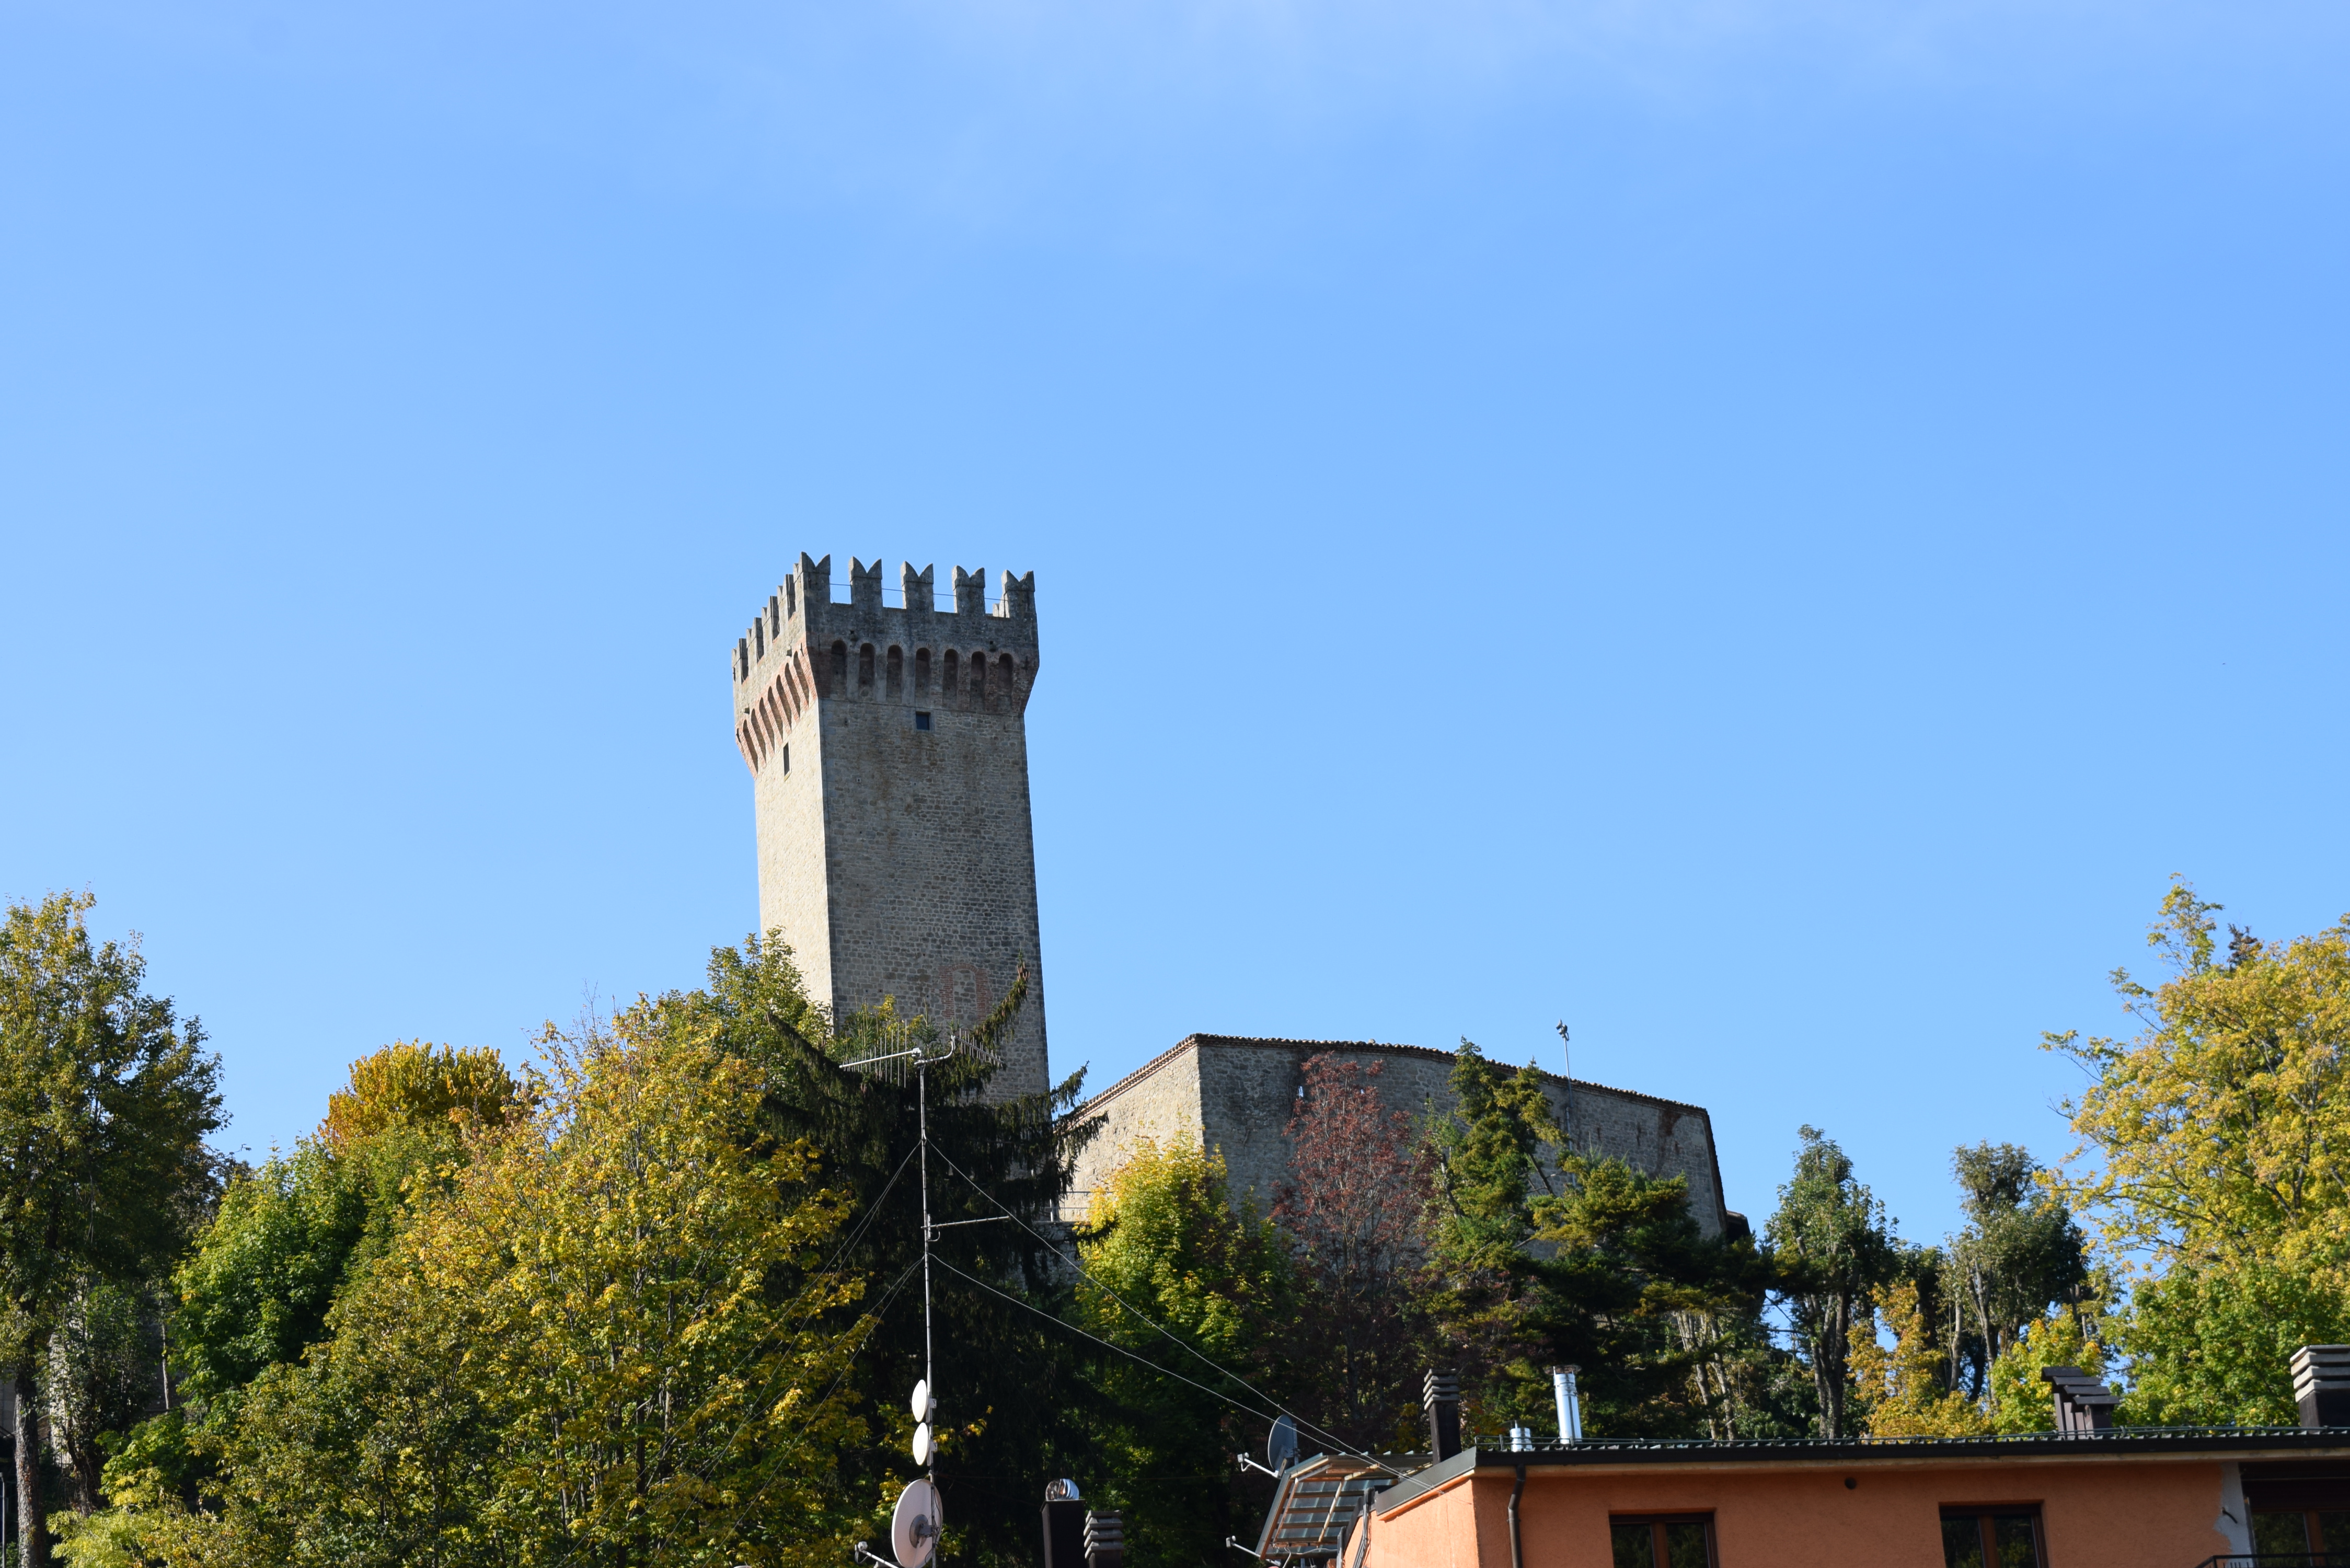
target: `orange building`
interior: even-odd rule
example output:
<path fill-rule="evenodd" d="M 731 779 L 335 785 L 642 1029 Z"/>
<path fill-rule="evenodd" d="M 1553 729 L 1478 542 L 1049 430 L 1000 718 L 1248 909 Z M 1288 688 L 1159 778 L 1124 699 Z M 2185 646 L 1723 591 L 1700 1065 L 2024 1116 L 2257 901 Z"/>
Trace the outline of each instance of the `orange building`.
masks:
<path fill-rule="evenodd" d="M 1833 1442 L 1595 1442 L 1528 1450 L 1469 1449 L 1326 1517 L 1351 1516 L 1346 1528 L 1295 1553 L 1297 1559 L 1336 1557 L 1343 1568 L 2192 1568 L 2218 1558 L 2350 1565 L 2350 1430 L 2235 1429 L 2194 1432 L 2122 1428 L 2085 1435 Z"/>
<path fill-rule="evenodd" d="M 2058 1431 L 2012 1437 L 1765 1441 L 1580 1440 L 1539 1447 L 1523 1428 L 1510 1447 L 1460 1447 L 1458 1380 L 1433 1371 L 1427 1380 L 1430 1438 L 1435 1456 L 1322 1456 L 1284 1467 L 1255 1555 L 1269 1568 L 2350 1568 L 2350 1346 L 2308 1346 L 2294 1355 L 2293 1370 L 2303 1427 L 2190 1429 L 2112 1427 L 2115 1396 L 2072 1367 L 2047 1369 Z M 1564 1376 L 1560 1427 L 1580 1431 Z"/>

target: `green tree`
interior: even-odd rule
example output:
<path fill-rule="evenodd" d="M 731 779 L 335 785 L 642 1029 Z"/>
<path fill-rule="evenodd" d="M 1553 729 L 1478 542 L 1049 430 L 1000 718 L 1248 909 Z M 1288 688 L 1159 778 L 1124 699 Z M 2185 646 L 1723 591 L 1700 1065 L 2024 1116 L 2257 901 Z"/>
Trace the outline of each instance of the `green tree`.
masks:
<path fill-rule="evenodd" d="M 1549 1397 L 1529 1371 L 1540 1351 L 1528 1324 L 1526 1254 L 1535 1229 L 1534 1195 L 1558 1196 L 1540 1157 L 1544 1147 L 1558 1140 L 1538 1067 L 1503 1070 L 1464 1037 L 1449 1078 L 1455 1106 L 1431 1118 L 1432 1192 L 1426 1220 L 1428 1303 L 1441 1345 L 1461 1362 L 1466 1420 L 1473 1427 L 1500 1428 L 1538 1411 Z"/>
<path fill-rule="evenodd" d="M 2040 1320 L 2054 1303 L 2075 1300 L 2087 1280 L 2085 1240 L 2064 1201 L 2036 1181 L 2041 1167 L 2018 1145 L 1982 1143 L 1953 1151 L 1952 1165 L 1968 1223 L 1950 1243 L 1940 1274 L 1950 1332 L 1946 1340 L 1950 1387 L 1960 1387 L 1966 1366 L 1972 1366 L 1974 1393 L 1986 1397 L 1988 1369 L 2026 1326 Z M 1971 1333 L 1965 1325 L 1971 1311 Z"/>
<path fill-rule="evenodd" d="M 138 1423 L 161 1388 L 162 1342 L 158 1317 L 140 1293 L 104 1281 L 85 1280 L 63 1306 L 45 1348 L 40 1376 L 52 1443 L 66 1460 L 74 1477 L 76 1511 L 87 1514 L 102 1505 L 100 1484 L 107 1438 Z"/>
<path fill-rule="evenodd" d="M 45 1568 L 48 1536 L 38 1505 L 37 1382 L 41 1355 L 68 1305 L 93 1281 L 134 1287 L 161 1272 L 182 1245 L 189 1192 L 208 1184 L 213 1170 L 203 1139 L 220 1125 L 217 1058 L 203 1052 L 197 1021 L 177 1019 L 172 1002 L 143 992 L 144 961 L 134 946 L 94 942 L 84 921 L 89 897 L 59 894 L 35 905 L 12 904 L 0 918 L 0 1358 L 13 1372 L 16 1401 L 16 1479 L 26 1568 Z"/>
<path fill-rule="evenodd" d="M 1759 1315 L 1768 1274 L 1749 1236 L 1706 1238 L 1690 1209 L 1686 1180 L 1649 1176 L 1622 1161 L 1566 1153 L 1537 1067 L 1504 1072 L 1463 1040 L 1451 1077 L 1457 1107 L 1432 1123 L 1436 1193 L 1428 1209 L 1431 1311 L 1450 1352 L 1462 1355 L 1468 1419 L 1491 1429 L 1524 1419 L 1546 1426 L 1554 1417 L 1550 1364 L 1581 1365 L 1589 1428 L 1626 1435 L 1692 1435 L 1769 1428 L 1769 1398 L 1755 1379 L 1770 1355 Z"/>
<path fill-rule="evenodd" d="M 256 1376 L 219 1435 L 218 1509 L 199 1515 L 156 1510 L 142 1548 L 176 1564 L 254 1561 L 302 1564 L 808 1563 L 838 1558 L 843 1509 L 834 1457 L 858 1432 L 838 1388 L 862 1334 L 835 1335 L 814 1326 L 824 1312 L 853 1305 L 863 1280 L 823 1267 L 847 1210 L 803 1145 L 778 1145 L 762 1131 L 761 1085 L 749 1067 L 648 1005 L 562 1057 L 544 1101 L 526 1121 L 474 1129 L 472 1157 L 333 1304 L 329 1338 Z"/>
<path fill-rule="evenodd" d="M 1831 1439 L 1850 1434 L 1847 1409 L 1853 1387 L 1848 1353 L 1854 1330 L 1873 1310 L 1874 1293 L 1902 1272 L 1902 1257 L 1879 1201 L 1854 1178 L 1852 1162 L 1834 1141 L 1809 1126 L 1802 1127 L 1793 1179 L 1779 1189 L 1779 1206 L 1765 1230 L 1777 1266 L 1778 1289 L 1817 1399 L 1818 1435 Z"/>
<path fill-rule="evenodd" d="M 328 1313 L 338 1294 L 370 1260 L 384 1253 L 421 1196 L 445 1187 L 448 1173 L 468 1158 L 467 1129 L 508 1126 L 525 1111 L 525 1090 L 490 1048 L 462 1050 L 400 1042 L 353 1063 L 347 1086 L 330 1096 L 328 1115 L 317 1134 L 229 1182 L 212 1220 L 178 1272 L 172 1351 L 188 1397 L 209 1403 L 220 1402 L 273 1364 L 296 1361 L 306 1347 L 326 1337 Z"/>
<path fill-rule="evenodd" d="M 946 1502 L 947 1549 L 959 1560 L 1031 1564 L 1039 1550 L 1039 1478 L 1096 1474 L 1092 1433 L 1102 1401 L 1087 1372 L 1093 1352 L 1062 1324 L 1076 1313 L 1066 1254 L 1054 1240 L 1077 1150 L 1097 1125 L 1073 1120 L 1082 1074 L 1039 1096 L 996 1096 L 995 1043 L 1006 1038 L 1028 992 L 1024 971 L 981 1023 L 957 1032 L 961 1053 L 929 1070 L 930 1212 L 938 1225 L 933 1272 L 939 1450 L 934 1468 Z M 941 1052 L 948 1041 L 926 1018 L 900 1016 L 892 1002 L 836 1021 L 808 998 L 788 948 L 773 936 L 713 951 L 704 988 L 656 999 L 662 1015 L 698 1029 L 758 1073 L 766 1136 L 815 1148 L 829 1187 L 849 1193 L 859 1220 L 843 1265 L 879 1282 L 874 1303 L 818 1318 L 841 1332 L 868 1311 L 877 1320 L 848 1386 L 871 1438 L 839 1452 L 842 1493 L 858 1495 L 876 1522 L 899 1485 L 912 1476 L 907 1397 L 926 1366 L 920 1276 L 921 1197 L 917 1180 L 917 1079 L 900 1064 L 858 1067 L 856 1063 L 917 1046 Z"/>
<path fill-rule="evenodd" d="M 1733 1361 L 1743 1335 L 1736 1327 L 1759 1317 L 1767 1276 L 1749 1237 L 1706 1237 L 1690 1206 L 1687 1179 L 1653 1177 L 1617 1158 L 1564 1154 L 1558 1159 L 1555 1191 L 1533 1202 L 1535 1244 L 1515 1268 L 1528 1281 L 1525 1323 L 1544 1359 L 1512 1367 L 1537 1412 L 1550 1388 L 1547 1364 L 1578 1364 L 1589 1429 L 1612 1436 L 1734 1435 L 1751 1403 Z"/>
<path fill-rule="evenodd" d="M 1236 1373 L 1272 1397 L 1286 1397 L 1278 1354 L 1295 1312 L 1295 1282 L 1285 1238 L 1249 1203 L 1233 1207 L 1222 1157 L 1184 1141 L 1162 1145 L 1145 1140 L 1092 1196 L 1077 1254 L 1086 1277 L 1078 1283 L 1076 1308 L 1090 1330 L 1141 1359 L 1106 1357 L 1094 1375 L 1112 1403 L 1099 1431 L 1113 1473 L 1105 1495 L 1126 1514 L 1136 1550 L 1155 1562 L 1211 1563 L 1222 1560 L 1224 1537 L 1242 1524 L 1228 1455 L 1261 1442 L 1266 1421 L 1235 1408 L 1232 1401 L 1256 1404 L 1247 1386 L 1210 1368 Z"/>
<path fill-rule="evenodd" d="M 2287 1357 L 2292 1346 L 2350 1337 L 2350 918 L 2314 936 L 2270 945 L 2238 930 L 2223 957 L 2210 904 L 2180 881 L 2168 890 L 2148 940 L 2169 976 L 2152 988 L 2117 969 L 2113 982 L 2139 1031 L 2128 1040 L 2048 1034 L 2044 1045 L 2071 1057 L 2090 1075 L 2090 1085 L 2064 1106 L 2081 1140 L 2057 1189 L 2092 1223 L 2100 1244 L 2131 1270 L 2131 1303 L 2117 1335 L 2126 1355 L 2134 1417 L 2168 1422 L 2293 1420 Z"/>

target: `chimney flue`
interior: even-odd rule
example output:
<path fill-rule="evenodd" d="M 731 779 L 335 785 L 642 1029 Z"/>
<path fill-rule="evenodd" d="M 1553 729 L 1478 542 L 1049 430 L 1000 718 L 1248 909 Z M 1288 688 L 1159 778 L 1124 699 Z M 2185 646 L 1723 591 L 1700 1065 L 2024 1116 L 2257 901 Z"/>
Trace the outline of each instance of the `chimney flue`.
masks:
<path fill-rule="evenodd" d="M 1423 1397 L 1434 1460 L 1440 1463 L 1461 1452 L 1460 1384 L 1457 1372 L 1430 1369 L 1425 1375 Z"/>
<path fill-rule="evenodd" d="M 1570 1365 L 1564 1366 L 1552 1366 L 1549 1370 L 1553 1381 L 1560 1442 L 1565 1445 L 1580 1443 L 1583 1439 L 1577 1384 L 1578 1366 Z"/>
<path fill-rule="evenodd" d="M 1087 1511 L 1084 1525 L 1084 1552 L 1087 1568 L 1121 1568 L 1124 1552 L 1121 1518 L 1118 1512 Z"/>
<path fill-rule="evenodd" d="M 2085 1436 L 2112 1428 L 2112 1411 L 2119 1400 L 2106 1386 L 2074 1366 L 2051 1366 L 2042 1369 L 2041 1376 L 2053 1386 L 2057 1432 L 2064 1436 Z"/>
<path fill-rule="evenodd" d="M 2310 1428 L 2350 1427 L 2350 1345 L 2306 1345 L 2296 1349 L 2291 1360 L 2295 1397 L 2303 1427 Z"/>

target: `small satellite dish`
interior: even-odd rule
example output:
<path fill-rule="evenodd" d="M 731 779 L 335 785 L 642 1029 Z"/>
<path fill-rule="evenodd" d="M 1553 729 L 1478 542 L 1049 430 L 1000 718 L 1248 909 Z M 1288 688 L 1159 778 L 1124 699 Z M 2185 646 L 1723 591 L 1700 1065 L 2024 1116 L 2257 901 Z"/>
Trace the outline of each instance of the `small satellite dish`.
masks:
<path fill-rule="evenodd" d="M 1284 1469 L 1296 1459 L 1299 1446 L 1298 1432 L 1295 1422 L 1290 1416 L 1284 1414 L 1274 1424 L 1266 1444 L 1269 1465 L 1276 1471 Z"/>
<path fill-rule="evenodd" d="M 933 1435 L 929 1423 L 922 1423 L 917 1427 L 912 1438 L 911 1451 L 916 1463 L 925 1465 L 930 1464 L 933 1442 Z"/>
<path fill-rule="evenodd" d="M 910 1398 L 910 1412 L 919 1422 L 927 1422 L 931 1415 L 931 1391 L 926 1378 L 919 1381 L 915 1386 Z"/>
<path fill-rule="evenodd" d="M 918 1480 L 906 1485 L 894 1509 L 891 1523 L 891 1543 L 897 1563 L 903 1568 L 921 1568 L 934 1553 L 941 1528 L 940 1493 L 929 1481 Z"/>

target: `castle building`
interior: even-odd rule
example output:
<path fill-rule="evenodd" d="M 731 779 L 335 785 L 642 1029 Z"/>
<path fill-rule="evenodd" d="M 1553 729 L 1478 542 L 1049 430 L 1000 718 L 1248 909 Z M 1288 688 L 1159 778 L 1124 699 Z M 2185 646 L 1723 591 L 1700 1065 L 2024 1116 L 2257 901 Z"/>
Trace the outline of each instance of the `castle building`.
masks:
<path fill-rule="evenodd" d="M 1091 1196 L 1141 1140 L 1201 1142 L 1222 1153 L 1233 1197 L 1253 1199 L 1261 1212 L 1271 1210 L 1292 1169 L 1286 1126 L 1298 1109 L 1307 1061 L 1318 1054 L 1378 1069 L 1361 1081 L 1375 1085 L 1383 1108 L 1419 1119 L 1458 1103 L 1450 1085 L 1454 1054 L 1419 1046 L 1363 1042 L 1313 1042 L 1195 1034 L 1090 1097 L 1078 1115 L 1101 1119 L 1101 1128 L 1081 1153 L 1065 1217 L 1081 1218 Z M 1685 1179 L 1694 1217 L 1709 1235 L 1743 1223 L 1726 1206 L 1708 1113 L 1701 1107 L 1544 1074 L 1544 1086 L 1554 1120 L 1575 1152 L 1620 1158 L 1649 1174 Z"/>
<path fill-rule="evenodd" d="M 898 605 L 886 604 L 880 563 L 850 562 L 848 603 L 834 603 L 830 558 L 802 556 L 731 653 L 736 742 L 754 777 L 761 929 L 782 932 L 815 997 L 841 1015 L 893 997 L 901 1014 L 922 1013 L 945 1029 L 983 1019 L 1024 965 L 1029 991 L 995 1085 L 1003 1096 L 1041 1093 L 1047 1085 L 1046 1033 L 1024 715 L 1039 666 L 1033 575 L 1003 574 L 995 603 L 987 603 L 983 573 L 954 570 L 952 610 L 936 608 L 932 568 L 901 566 Z"/>
<path fill-rule="evenodd" d="M 891 999 L 946 1029 L 983 1019 L 1024 965 L 1030 990 L 993 1091 L 1005 1096 L 1043 1093 L 1050 1084 L 1026 751 L 1025 709 L 1040 665 L 1034 576 L 1003 573 L 992 605 L 981 573 L 954 569 L 952 610 L 936 608 L 933 568 L 901 565 L 895 606 L 886 601 L 881 565 L 851 559 L 847 603 L 835 603 L 830 561 L 803 556 L 732 649 L 735 741 L 754 778 L 761 928 L 789 943 L 813 995 L 840 1015 Z M 1269 1208 L 1290 1165 L 1286 1134 L 1308 1058 L 1319 1053 L 1382 1065 L 1378 1081 L 1384 1105 L 1416 1116 L 1451 1107 L 1451 1054 L 1406 1045 L 1193 1036 L 1094 1096 L 1078 1113 L 1102 1125 L 1080 1158 L 1071 1204 L 1081 1214 L 1090 1193 L 1142 1138 L 1197 1140 L 1223 1153 L 1234 1194 Z M 1701 1107 L 1554 1077 L 1544 1086 L 1571 1147 L 1688 1179 L 1693 1210 L 1710 1234 L 1737 1222 L 1724 1204 L 1709 1116 Z"/>

